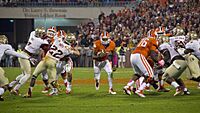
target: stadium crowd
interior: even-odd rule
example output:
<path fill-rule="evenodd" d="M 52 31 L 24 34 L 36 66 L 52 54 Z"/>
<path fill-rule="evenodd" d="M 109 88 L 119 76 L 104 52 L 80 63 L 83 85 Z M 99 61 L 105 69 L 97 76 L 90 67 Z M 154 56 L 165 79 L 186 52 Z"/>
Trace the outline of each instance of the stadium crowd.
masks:
<path fill-rule="evenodd" d="M 128 51 L 125 52 L 127 58 L 126 66 L 131 66 L 128 64 L 129 60 L 130 50 L 132 50 L 139 40 L 144 37 L 147 36 L 147 32 L 151 29 L 154 29 L 159 27 L 160 26 L 165 27 L 167 31 L 165 32 L 171 32 L 173 28 L 179 25 L 183 28 L 184 28 L 186 34 L 190 31 L 195 31 L 200 34 L 200 24 L 199 26 L 200 20 L 200 9 L 199 5 L 200 6 L 199 2 L 193 1 L 194 2 L 189 1 L 185 2 L 176 2 L 172 4 L 169 4 L 172 2 L 166 2 L 166 4 L 162 5 L 158 2 L 154 2 L 146 0 L 147 1 L 142 1 L 136 9 L 133 9 L 125 7 L 123 10 L 120 10 L 117 12 L 110 11 L 112 12 L 108 15 L 105 15 L 103 11 L 98 17 L 98 24 L 95 24 L 95 23 L 91 21 L 85 24 L 78 26 L 79 30 L 77 31 L 77 35 L 79 43 L 79 45 L 83 47 L 87 47 L 92 46 L 92 42 L 98 38 L 99 34 L 100 33 L 105 30 L 109 32 L 110 32 L 112 38 L 115 42 L 117 47 L 119 47 L 124 46 Z M 119 54 L 123 55 L 124 54 L 124 50 L 119 50 Z"/>

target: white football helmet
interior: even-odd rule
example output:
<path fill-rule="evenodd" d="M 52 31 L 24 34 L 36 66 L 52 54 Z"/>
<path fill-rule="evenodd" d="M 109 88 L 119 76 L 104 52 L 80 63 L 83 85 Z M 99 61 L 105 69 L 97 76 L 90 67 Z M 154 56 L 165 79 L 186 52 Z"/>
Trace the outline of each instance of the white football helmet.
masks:
<path fill-rule="evenodd" d="M 55 37 L 57 35 L 57 31 L 56 27 L 53 26 L 47 29 L 47 36 L 51 38 Z"/>

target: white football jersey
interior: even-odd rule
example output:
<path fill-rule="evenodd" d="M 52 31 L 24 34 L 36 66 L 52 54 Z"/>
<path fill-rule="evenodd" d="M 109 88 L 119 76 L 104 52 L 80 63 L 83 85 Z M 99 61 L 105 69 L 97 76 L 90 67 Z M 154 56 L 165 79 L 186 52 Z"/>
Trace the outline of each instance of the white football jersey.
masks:
<path fill-rule="evenodd" d="M 49 44 L 48 41 L 40 38 L 35 37 L 35 31 L 32 31 L 30 34 L 30 35 L 27 45 L 25 46 L 25 50 L 26 50 L 31 53 L 33 54 L 37 54 L 39 52 L 41 45 L 45 44 Z"/>
<path fill-rule="evenodd" d="M 172 60 L 172 58 L 173 58 L 178 55 L 180 54 L 173 48 L 175 47 L 173 47 L 168 43 L 164 43 L 160 45 L 159 48 L 160 51 L 166 49 L 169 51 L 171 59 L 170 60 Z"/>
<path fill-rule="evenodd" d="M 169 38 L 170 42 L 170 46 L 171 44 L 174 48 L 175 47 L 175 43 L 178 42 L 180 42 L 184 44 L 185 45 L 186 38 L 183 34 L 182 36 L 177 36 L 171 37 Z"/>
<path fill-rule="evenodd" d="M 193 54 L 199 58 L 200 58 L 200 42 L 197 40 L 192 40 L 188 42 L 185 47 L 187 48 L 185 49 L 193 49 L 194 50 Z"/>
<path fill-rule="evenodd" d="M 71 46 L 66 44 L 67 43 L 65 43 L 60 39 L 57 40 L 56 39 L 52 45 L 51 45 L 50 49 L 47 53 L 47 55 L 53 58 L 54 59 L 59 61 L 60 59 L 67 55 L 71 54 L 72 52 L 70 48 L 71 48 Z"/>

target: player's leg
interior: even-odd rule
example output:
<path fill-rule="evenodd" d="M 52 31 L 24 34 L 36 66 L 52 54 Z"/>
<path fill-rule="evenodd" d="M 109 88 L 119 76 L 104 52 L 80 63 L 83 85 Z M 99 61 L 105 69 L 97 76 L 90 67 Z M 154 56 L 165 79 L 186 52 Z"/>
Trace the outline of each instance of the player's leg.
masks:
<path fill-rule="evenodd" d="M 4 100 L 2 96 L 4 92 L 8 89 L 8 82 L 9 84 L 8 78 L 7 78 L 3 75 L 5 74 L 4 70 L 0 67 L 0 101 L 3 101 Z"/>
<path fill-rule="evenodd" d="M 140 57 L 136 54 L 131 54 L 130 58 L 130 62 L 134 73 L 132 76 L 132 77 L 129 82 L 128 82 L 126 86 L 125 85 L 123 89 L 124 91 L 127 95 L 131 95 L 131 91 L 133 87 L 133 85 L 136 81 L 137 80 L 141 77 L 140 74 L 140 70 L 137 66 L 136 64 L 138 60 Z"/>
<path fill-rule="evenodd" d="M 146 58 L 142 55 L 140 55 L 138 59 L 138 63 L 136 64 L 138 68 L 139 68 L 142 73 L 144 77 L 144 81 L 138 89 L 138 90 L 135 91 L 135 93 L 141 97 L 146 97 L 142 94 L 144 93 L 142 93 L 145 88 L 148 82 L 149 83 L 152 79 L 154 74 L 153 71 L 152 67 L 151 67 Z"/>
<path fill-rule="evenodd" d="M 200 72 L 199 61 L 194 55 L 190 55 L 187 59 L 186 62 L 187 60 L 188 67 L 191 74 L 189 78 L 191 80 L 195 81 L 199 83 L 200 81 Z M 199 88 L 199 85 L 198 86 Z"/>
<path fill-rule="evenodd" d="M 186 88 L 185 84 L 181 78 L 177 78 L 179 79 L 175 79 L 175 80 L 182 88 L 184 92 L 183 94 L 186 95 L 190 95 L 190 91 Z"/>
<path fill-rule="evenodd" d="M 19 88 L 30 78 L 31 74 L 31 65 L 29 60 L 25 59 L 23 59 L 19 58 L 20 65 L 23 72 L 23 75 L 25 75 L 21 77 L 19 81 L 16 85 L 11 92 L 12 93 L 16 95 L 20 94 L 19 93 Z M 20 77 L 19 75 L 18 77 Z"/>
<path fill-rule="evenodd" d="M 116 93 L 113 89 L 113 82 L 112 84 L 113 78 L 112 65 L 107 59 L 106 62 L 106 63 L 104 67 L 103 68 L 106 72 L 108 76 L 109 90 L 109 94 L 116 94 Z"/>
<path fill-rule="evenodd" d="M 94 76 L 95 84 L 96 91 L 97 90 L 99 90 L 100 84 L 100 67 L 98 67 L 98 61 L 93 60 Z"/>
<path fill-rule="evenodd" d="M 56 74 L 56 65 L 57 61 L 53 59 L 49 58 L 48 59 L 50 60 L 46 60 L 47 70 L 47 74 L 49 75 L 50 79 L 49 80 L 52 87 L 52 90 L 49 94 L 49 96 L 58 95 L 57 83 Z"/>
<path fill-rule="evenodd" d="M 37 78 L 39 74 L 41 74 L 45 69 L 46 71 L 46 63 L 45 58 L 43 61 L 42 59 L 36 67 L 31 78 L 30 84 L 28 90 L 27 94 L 24 95 L 25 98 L 29 98 L 33 96 L 32 95 L 33 88 L 35 84 Z"/>
<path fill-rule="evenodd" d="M 66 94 L 70 94 L 72 89 L 72 77 L 73 63 L 70 57 L 67 62 L 66 64 L 65 62 L 63 67 L 62 65 L 62 70 L 61 75 L 64 82 L 64 84 L 66 88 Z"/>
<path fill-rule="evenodd" d="M 42 72 L 42 78 L 44 85 L 44 90 L 43 88 L 42 93 L 47 93 L 50 89 L 49 78 L 46 70 Z"/>
<path fill-rule="evenodd" d="M 122 68 L 126 67 L 125 66 L 126 58 L 125 60 L 125 55 L 122 55 Z"/>
<path fill-rule="evenodd" d="M 166 70 L 162 77 L 163 77 L 163 80 L 167 82 L 169 84 L 176 88 L 176 93 L 173 95 L 175 96 L 182 93 L 183 90 L 182 89 L 179 84 L 174 80 L 180 77 L 180 76 L 186 68 L 187 66 L 186 62 L 183 60 L 175 60 Z"/>
<path fill-rule="evenodd" d="M 21 74 L 16 77 L 16 79 L 9 83 L 9 87 L 11 87 L 11 88 L 17 84 L 15 83 L 18 83 L 20 79 L 25 75 L 23 73 Z"/>

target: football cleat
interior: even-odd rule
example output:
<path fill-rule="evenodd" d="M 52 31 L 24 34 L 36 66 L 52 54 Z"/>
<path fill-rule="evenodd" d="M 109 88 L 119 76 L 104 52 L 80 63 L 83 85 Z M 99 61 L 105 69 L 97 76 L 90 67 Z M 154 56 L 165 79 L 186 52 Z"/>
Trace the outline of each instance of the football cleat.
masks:
<path fill-rule="evenodd" d="M 176 96 L 183 93 L 183 90 L 180 86 L 176 88 L 176 92 L 175 92 L 174 96 Z"/>
<path fill-rule="evenodd" d="M 56 91 L 53 90 L 47 95 L 50 96 L 58 95 L 58 91 Z"/>
<path fill-rule="evenodd" d="M 95 82 L 95 86 L 96 90 L 99 90 L 100 83 L 99 80 L 96 79 Z"/>
<path fill-rule="evenodd" d="M 131 95 L 131 90 L 130 86 L 124 86 L 124 88 L 123 89 L 125 94 L 130 95 Z"/>
<path fill-rule="evenodd" d="M 4 101 L 4 99 L 1 95 L 0 97 L 0 101 Z"/>
<path fill-rule="evenodd" d="M 10 93 L 17 96 L 20 95 L 19 92 L 19 90 L 14 90 L 14 89 L 10 91 Z"/>
<path fill-rule="evenodd" d="M 65 92 L 67 95 L 71 93 L 71 89 L 70 88 L 66 88 L 66 91 Z"/>
<path fill-rule="evenodd" d="M 29 87 L 27 94 L 23 95 L 23 98 L 31 98 L 32 96 L 32 92 L 30 88 Z"/>
<path fill-rule="evenodd" d="M 145 98 L 146 97 L 143 93 L 142 91 L 138 90 L 136 90 L 135 93 L 136 94 L 140 97 Z"/>
<path fill-rule="evenodd" d="M 112 87 L 110 90 L 109 88 L 109 94 L 115 95 L 116 93 L 113 89 Z"/>
<path fill-rule="evenodd" d="M 190 91 L 188 89 L 186 92 L 185 90 L 183 94 L 186 95 L 190 95 Z"/>
<path fill-rule="evenodd" d="M 145 89 L 145 91 L 150 92 L 154 91 L 150 89 L 151 88 L 146 86 Z"/>
<path fill-rule="evenodd" d="M 200 89 L 200 83 L 198 83 L 197 89 Z"/>
<path fill-rule="evenodd" d="M 169 92 L 170 90 L 171 89 L 165 88 L 161 87 L 163 88 L 159 88 L 158 87 L 157 92 Z"/>
<path fill-rule="evenodd" d="M 50 87 L 46 87 L 40 92 L 44 93 L 48 93 L 50 89 Z"/>

